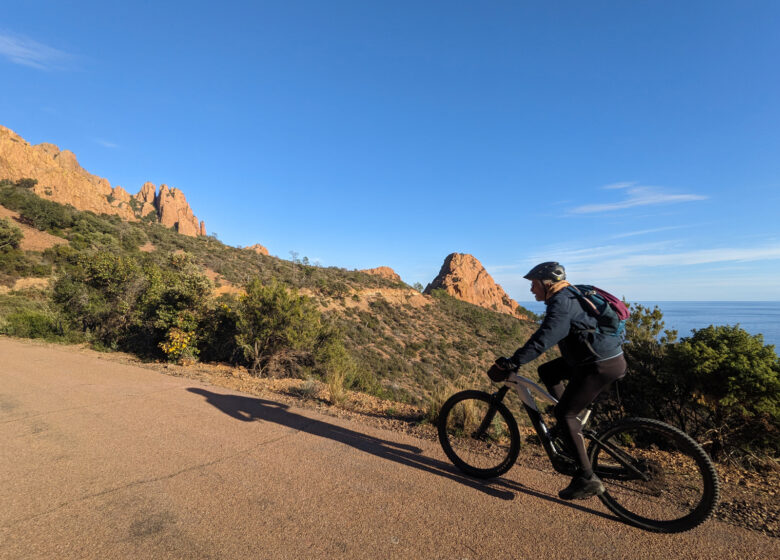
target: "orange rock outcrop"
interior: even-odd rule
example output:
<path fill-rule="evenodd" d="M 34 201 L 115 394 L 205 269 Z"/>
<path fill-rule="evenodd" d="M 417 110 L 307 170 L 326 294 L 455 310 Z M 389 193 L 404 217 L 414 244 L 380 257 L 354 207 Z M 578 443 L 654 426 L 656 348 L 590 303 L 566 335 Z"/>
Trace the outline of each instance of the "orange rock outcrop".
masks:
<path fill-rule="evenodd" d="M 361 270 L 360 272 L 378 276 L 389 279 L 395 281 L 401 282 L 401 278 L 392 268 L 385 266 L 382 266 L 374 268 Z"/>
<path fill-rule="evenodd" d="M 245 249 L 250 250 L 258 254 L 265 255 L 269 255 L 269 252 L 267 248 L 262 245 L 258 244 L 254 244 L 254 245 L 246 247 L 245 248 Z"/>
<path fill-rule="evenodd" d="M 438 275 L 424 290 L 423 294 L 430 294 L 432 290 L 442 289 L 457 299 L 502 313 L 508 314 L 520 319 L 527 319 L 527 316 L 520 311 L 517 302 L 508 296 L 501 286 L 497 284 L 476 258 L 468 254 L 453 253 L 447 256 Z"/>
<path fill-rule="evenodd" d="M 69 204 L 77 209 L 118 216 L 129 221 L 135 221 L 154 212 L 159 221 L 168 227 L 174 228 L 180 233 L 191 236 L 205 235 L 205 224 L 197 220 L 181 191 L 162 185 L 158 195 L 155 185 L 146 182 L 136 195 L 131 196 L 125 189 L 118 185 L 112 188 L 108 180 L 90 174 L 81 167 L 73 153 L 48 143 L 31 145 L 16 133 L 0 124 L 0 178 L 15 181 L 25 178 L 32 178 L 38 181 L 33 190 L 38 196 L 64 204 Z"/>

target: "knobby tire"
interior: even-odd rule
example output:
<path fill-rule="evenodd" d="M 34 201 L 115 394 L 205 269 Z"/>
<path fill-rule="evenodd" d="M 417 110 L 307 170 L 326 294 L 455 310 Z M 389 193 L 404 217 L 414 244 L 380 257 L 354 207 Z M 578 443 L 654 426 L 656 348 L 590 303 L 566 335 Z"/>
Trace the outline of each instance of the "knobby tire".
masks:
<path fill-rule="evenodd" d="M 654 419 L 634 418 L 622 421 L 599 434 L 591 441 L 588 452 L 594 471 L 602 480 L 606 491 L 598 497 L 614 513 L 631 524 L 653 532 L 674 533 L 687 531 L 701 524 L 712 516 L 719 499 L 719 483 L 715 468 L 710 458 L 697 442 L 679 429 Z"/>
<path fill-rule="evenodd" d="M 468 475 L 484 479 L 500 476 L 509 470 L 517 459 L 520 448 L 520 435 L 515 418 L 504 404 L 495 399 L 492 395 L 481 391 L 467 390 L 455 394 L 446 401 L 440 410 L 437 429 L 440 443 L 445 453 L 455 466 Z M 486 415 L 492 413 L 496 414 L 483 434 L 475 436 Z"/>

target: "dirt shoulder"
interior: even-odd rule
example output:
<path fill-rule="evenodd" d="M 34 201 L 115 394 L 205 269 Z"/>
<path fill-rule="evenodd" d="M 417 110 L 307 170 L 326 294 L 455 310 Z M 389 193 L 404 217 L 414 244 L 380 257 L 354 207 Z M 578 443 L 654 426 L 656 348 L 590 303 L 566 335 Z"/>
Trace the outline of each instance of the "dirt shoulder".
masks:
<path fill-rule="evenodd" d="M 347 418 L 375 427 L 402 432 L 429 441 L 437 439 L 435 427 L 424 420 L 424 410 L 410 405 L 383 400 L 363 393 L 349 391 L 343 404 L 335 406 L 330 403 L 327 386 L 319 381 L 287 378 L 260 378 L 250 375 L 246 369 L 223 364 L 208 364 L 196 363 L 185 365 L 143 361 L 132 355 L 117 352 L 109 353 L 98 352 L 85 346 L 61 346 L 38 341 L 22 340 L 26 344 L 69 348 L 74 352 L 90 354 L 99 359 L 142 367 L 170 376 L 187 378 L 302 408 L 314 409 L 323 414 L 341 418 Z M 776 538 L 780 537 L 780 472 L 777 468 L 756 472 L 721 464 L 717 466 L 721 482 L 721 501 L 715 515 L 717 519 Z M 527 443 L 523 446 L 518 462 L 524 466 L 544 472 L 550 472 L 549 463 L 541 447 L 533 442 L 536 436 L 529 429 L 523 432 Z"/>

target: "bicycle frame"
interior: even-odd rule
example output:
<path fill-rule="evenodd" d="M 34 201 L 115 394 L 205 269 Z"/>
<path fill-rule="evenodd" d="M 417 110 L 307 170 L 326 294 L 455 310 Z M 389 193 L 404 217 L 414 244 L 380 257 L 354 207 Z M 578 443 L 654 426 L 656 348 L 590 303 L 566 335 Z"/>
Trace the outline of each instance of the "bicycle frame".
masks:
<path fill-rule="evenodd" d="M 557 448 L 551 437 L 537 405 L 534 394 L 553 405 L 557 404 L 558 400 L 547 392 L 538 384 L 527 378 L 516 373 L 512 373 L 504 382 L 504 386 L 492 395 L 500 403 L 511 388 L 517 393 L 548 456 L 555 470 L 564 474 L 570 474 L 574 464 L 571 458 L 561 453 L 562 450 Z M 582 422 L 584 436 L 599 443 L 607 452 L 636 478 L 648 479 L 647 474 L 637 467 L 631 457 L 627 457 L 623 452 L 612 445 L 599 439 L 592 430 L 585 430 L 585 426 L 591 417 L 591 409 L 586 408 L 583 417 L 578 419 Z M 494 418 L 495 411 L 489 411 L 476 433 L 483 434 Z M 625 477 L 627 472 L 621 469 L 620 476 Z M 599 472 L 602 476 L 615 477 L 603 472 Z"/>
<path fill-rule="evenodd" d="M 539 438 L 553 466 L 557 471 L 568 473 L 572 468 L 574 463 L 570 458 L 563 455 L 553 442 L 534 397 L 534 393 L 542 400 L 554 405 L 558 403 L 557 399 L 551 395 L 538 384 L 527 378 L 516 373 L 512 373 L 504 382 L 504 386 L 493 395 L 500 402 L 509 390 L 513 389 L 520 399 Z M 584 428 L 590 417 L 591 410 L 587 409 L 580 420 Z M 479 430 L 480 433 L 492 420 L 492 414 L 488 414 Z"/>

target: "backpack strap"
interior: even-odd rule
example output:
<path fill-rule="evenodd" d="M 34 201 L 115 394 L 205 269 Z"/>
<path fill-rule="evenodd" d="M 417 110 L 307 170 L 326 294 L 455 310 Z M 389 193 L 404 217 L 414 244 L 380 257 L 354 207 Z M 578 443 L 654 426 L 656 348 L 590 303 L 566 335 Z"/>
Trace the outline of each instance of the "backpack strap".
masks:
<path fill-rule="evenodd" d="M 589 314 L 595 317 L 599 317 L 599 313 L 594 303 L 583 294 L 578 287 L 574 285 L 571 285 L 567 287 L 577 296 L 580 301 L 585 303 L 588 309 Z"/>

